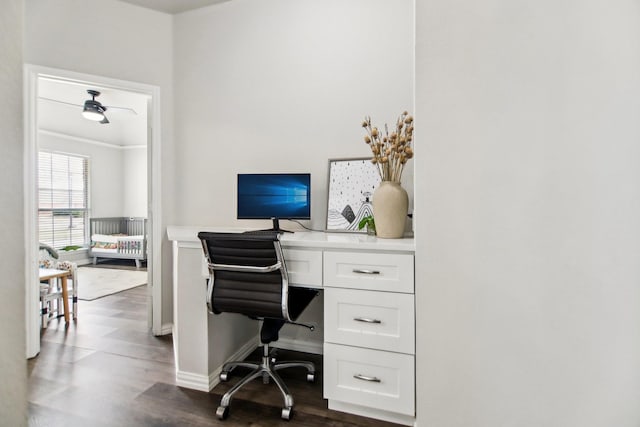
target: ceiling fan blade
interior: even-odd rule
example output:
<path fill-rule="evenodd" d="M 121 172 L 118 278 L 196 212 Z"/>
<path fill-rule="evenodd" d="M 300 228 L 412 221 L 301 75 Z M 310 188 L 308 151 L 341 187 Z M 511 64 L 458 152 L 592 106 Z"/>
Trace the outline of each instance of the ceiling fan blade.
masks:
<path fill-rule="evenodd" d="M 116 111 L 120 113 L 124 113 L 132 115 L 137 115 L 137 113 L 134 109 L 126 107 L 108 106 L 106 105 L 102 106 L 106 109 Z"/>
<path fill-rule="evenodd" d="M 83 105 L 81 104 L 70 103 L 68 102 L 52 99 L 51 98 L 39 97 L 39 99 L 59 103 L 76 107 L 83 107 Z"/>
<path fill-rule="evenodd" d="M 104 117 L 104 111 L 108 110 L 117 113 L 123 113 L 134 116 L 138 113 L 133 109 L 128 107 L 108 106 L 103 106 L 100 102 L 93 100 L 88 100 L 83 104 L 77 104 L 58 100 L 44 97 L 39 97 L 39 99 L 71 106 L 78 108 L 82 108 L 86 109 L 88 108 L 87 104 L 93 104 L 88 107 L 96 106 L 100 109 L 103 114 L 103 119 L 98 123 L 105 124 L 111 123 L 110 122 L 105 115 Z"/>

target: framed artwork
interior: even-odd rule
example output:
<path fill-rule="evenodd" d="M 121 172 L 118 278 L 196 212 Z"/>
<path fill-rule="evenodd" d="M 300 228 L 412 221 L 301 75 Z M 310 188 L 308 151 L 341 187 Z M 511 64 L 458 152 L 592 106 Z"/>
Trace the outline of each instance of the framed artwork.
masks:
<path fill-rule="evenodd" d="M 371 202 L 373 193 L 381 181 L 379 173 L 369 158 L 353 158 L 349 159 L 330 159 L 328 174 L 328 202 L 326 231 L 366 232 L 366 230 L 358 230 L 358 225 L 362 218 L 373 214 Z"/>

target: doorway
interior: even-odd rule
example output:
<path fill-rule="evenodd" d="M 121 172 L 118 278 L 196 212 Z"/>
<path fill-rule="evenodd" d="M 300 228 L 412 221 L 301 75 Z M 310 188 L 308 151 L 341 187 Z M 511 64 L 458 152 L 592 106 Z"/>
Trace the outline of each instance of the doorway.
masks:
<path fill-rule="evenodd" d="M 37 222 L 38 202 L 37 182 L 38 172 L 38 155 L 42 133 L 39 129 L 40 118 L 38 104 L 44 98 L 53 99 L 51 89 L 73 87 L 75 91 L 85 91 L 88 87 L 101 89 L 106 93 L 121 95 L 122 104 L 127 96 L 132 99 L 143 100 L 137 107 L 146 118 L 144 137 L 146 145 L 146 204 L 141 208 L 146 215 L 148 224 L 147 258 L 148 286 L 148 325 L 154 335 L 162 335 L 162 304 L 161 249 L 160 206 L 161 182 L 160 131 L 153 132 L 160 127 L 159 87 L 69 71 L 25 64 L 25 174 L 24 178 L 25 210 L 28 214 L 25 219 L 26 275 L 26 302 L 27 358 L 35 357 L 40 351 L 40 330 L 38 280 L 36 275 L 38 267 L 38 226 Z M 117 108 L 105 111 L 110 121 L 118 120 Z M 56 99 L 50 103 L 57 102 L 72 104 L 69 99 Z M 109 126 L 109 124 L 83 123 L 81 125 Z M 78 114 L 83 110 L 80 106 Z M 105 130 L 114 128 L 101 128 Z"/>

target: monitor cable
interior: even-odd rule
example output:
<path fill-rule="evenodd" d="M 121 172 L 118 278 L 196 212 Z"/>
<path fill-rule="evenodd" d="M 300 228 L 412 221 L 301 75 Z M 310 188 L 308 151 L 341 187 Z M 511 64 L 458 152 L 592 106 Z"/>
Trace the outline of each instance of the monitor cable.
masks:
<path fill-rule="evenodd" d="M 323 232 L 326 230 L 313 229 L 306 226 L 299 221 L 294 219 L 288 219 L 288 220 L 296 223 L 301 226 L 305 229 L 309 231 L 312 231 Z"/>

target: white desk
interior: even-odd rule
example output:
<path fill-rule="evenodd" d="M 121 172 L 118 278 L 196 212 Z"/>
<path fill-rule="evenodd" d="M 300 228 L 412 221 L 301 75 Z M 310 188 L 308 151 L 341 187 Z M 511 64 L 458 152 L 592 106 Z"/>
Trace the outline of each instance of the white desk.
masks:
<path fill-rule="evenodd" d="M 415 325 L 414 282 L 414 239 L 381 239 L 363 234 L 309 232 L 283 233 L 281 240 L 291 285 L 323 289 L 323 318 L 324 336 L 315 337 L 318 342 L 305 344 L 306 336 L 295 336 L 289 343 L 298 342 L 294 349 L 324 352 L 324 397 L 328 399 L 328 408 L 409 425 L 415 422 Z M 180 386 L 209 392 L 219 381 L 220 370 L 225 361 L 243 359 L 259 345 L 257 323 L 240 315 L 227 314 L 218 316 L 208 314 L 205 303 L 207 270 L 197 233 L 201 231 L 244 231 L 226 228 L 169 226 L 168 237 L 173 243 L 174 323 L 173 337 L 176 366 L 176 382 Z M 275 346 L 287 348 L 287 339 L 281 337 Z"/>

